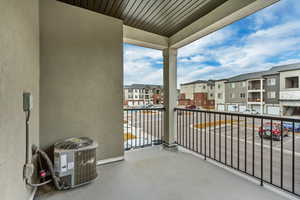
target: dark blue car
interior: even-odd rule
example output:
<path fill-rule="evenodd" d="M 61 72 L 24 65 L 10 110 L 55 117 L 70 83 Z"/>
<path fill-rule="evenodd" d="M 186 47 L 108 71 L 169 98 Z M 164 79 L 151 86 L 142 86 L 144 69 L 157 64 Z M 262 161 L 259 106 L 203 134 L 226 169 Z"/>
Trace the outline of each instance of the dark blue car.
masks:
<path fill-rule="evenodd" d="M 291 122 L 283 122 L 283 127 L 289 130 L 290 131 L 292 131 L 293 127 L 293 123 Z M 300 123 L 295 123 L 295 127 L 293 128 L 295 128 L 295 132 L 300 132 Z"/>

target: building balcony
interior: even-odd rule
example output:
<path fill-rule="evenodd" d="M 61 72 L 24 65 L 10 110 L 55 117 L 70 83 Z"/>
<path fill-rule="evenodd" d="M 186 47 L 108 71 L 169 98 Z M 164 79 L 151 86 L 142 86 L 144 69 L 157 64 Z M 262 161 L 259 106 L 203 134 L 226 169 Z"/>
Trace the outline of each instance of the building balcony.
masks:
<path fill-rule="evenodd" d="M 260 86 L 248 86 L 248 92 L 256 92 L 265 91 L 265 90 L 264 86 L 262 89 Z"/>
<path fill-rule="evenodd" d="M 280 100 L 289 100 L 293 101 L 297 100 L 295 101 L 300 101 L 300 93 L 299 89 L 298 91 L 291 91 L 285 90 L 287 91 L 280 91 Z"/>
<path fill-rule="evenodd" d="M 248 103 L 266 103 L 264 101 L 266 100 L 259 98 L 248 98 Z"/>

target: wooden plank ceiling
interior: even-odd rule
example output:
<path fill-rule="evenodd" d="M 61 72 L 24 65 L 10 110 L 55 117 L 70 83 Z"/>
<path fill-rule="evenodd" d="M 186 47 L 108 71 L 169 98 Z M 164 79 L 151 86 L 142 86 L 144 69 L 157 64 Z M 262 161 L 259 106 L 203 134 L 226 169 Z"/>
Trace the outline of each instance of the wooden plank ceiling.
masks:
<path fill-rule="evenodd" d="M 213 10 L 228 0 L 59 0 L 66 3 L 84 8 L 107 15 L 117 18 L 122 19 L 126 25 L 150 32 L 169 37 L 177 32 Z"/>

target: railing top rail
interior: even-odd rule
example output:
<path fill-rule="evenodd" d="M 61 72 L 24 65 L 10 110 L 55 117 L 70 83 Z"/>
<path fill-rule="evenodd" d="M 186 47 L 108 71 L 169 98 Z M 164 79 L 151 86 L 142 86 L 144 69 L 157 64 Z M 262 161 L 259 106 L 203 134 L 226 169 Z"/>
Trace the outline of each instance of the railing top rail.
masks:
<path fill-rule="evenodd" d="M 161 108 L 123 108 L 124 111 L 136 111 L 151 110 L 158 110 L 163 111 L 166 109 L 163 107 Z"/>
<path fill-rule="evenodd" d="M 176 108 L 175 108 L 174 110 L 190 111 L 197 112 L 202 112 L 218 114 L 230 115 L 237 116 L 247 117 L 254 118 L 263 119 L 276 120 L 280 121 L 295 122 L 300 123 L 300 119 L 293 118 L 289 117 L 281 117 L 266 115 L 260 115 L 241 113 L 232 112 L 216 111 L 205 110 L 195 109 Z"/>

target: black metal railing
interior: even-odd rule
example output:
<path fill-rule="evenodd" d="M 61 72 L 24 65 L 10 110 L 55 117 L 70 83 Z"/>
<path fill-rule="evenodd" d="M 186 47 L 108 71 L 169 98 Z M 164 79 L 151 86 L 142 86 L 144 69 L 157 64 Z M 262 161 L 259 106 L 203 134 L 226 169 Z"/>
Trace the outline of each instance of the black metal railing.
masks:
<path fill-rule="evenodd" d="M 124 110 L 124 146 L 125 150 L 133 149 L 162 144 L 164 132 L 164 108 L 128 108 Z"/>
<path fill-rule="evenodd" d="M 192 151 L 202 155 L 205 159 L 209 158 L 239 171 L 259 179 L 261 185 L 268 183 L 299 196 L 300 194 L 300 132 L 300 119 L 296 119 L 270 116 L 254 115 L 224 112 L 184 109 L 176 108 L 177 128 L 177 144 Z"/>

